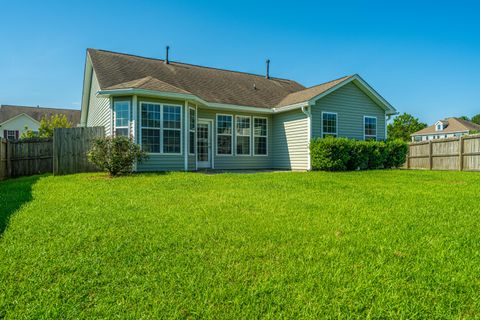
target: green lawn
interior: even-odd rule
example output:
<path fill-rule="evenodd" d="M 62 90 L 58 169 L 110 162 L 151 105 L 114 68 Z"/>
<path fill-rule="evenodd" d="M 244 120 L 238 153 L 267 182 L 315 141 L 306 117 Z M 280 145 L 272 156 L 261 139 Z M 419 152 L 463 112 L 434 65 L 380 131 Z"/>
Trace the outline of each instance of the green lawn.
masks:
<path fill-rule="evenodd" d="M 385 318 L 480 318 L 480 174 L 460 172 L 374 171 L 345 173 L 274 173 L 206 175 L 193 173 L 147 174 L 111 179 L 99 174 L 83 174 L 59 177 L 45 176 L 16 179 L 0 182 L 0 318 L 181 318 Z"/>

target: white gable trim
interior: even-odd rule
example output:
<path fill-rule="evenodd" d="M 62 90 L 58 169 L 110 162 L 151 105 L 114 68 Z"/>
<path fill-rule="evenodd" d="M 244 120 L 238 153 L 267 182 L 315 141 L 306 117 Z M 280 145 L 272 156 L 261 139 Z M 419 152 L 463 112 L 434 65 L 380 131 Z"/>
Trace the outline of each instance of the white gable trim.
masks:
<path fill-rule="evenodd" d="M 0 127 L 8 123 L 13 120 L 22 116 L 25 116 L 29 118 L 33 121 L 39 125 L 41 124 L 38 121 L 27 114 L 26 113 L 22 113 L 20 114 L 19 114 L 1 123 L 0 122 Z"/>
<path fill-rule="evenodd" d="M 84 72 L 84 77 L 82 93 L 81 116 L 80 122 L 80 126 L 83 127 L 87 125 L 88 111 L 90 99 L 90 95 L 91 87 L 92 83 L 93 73 L 94 72 L 92 63 L 89 54 L 87 54 L 85 63 Z"/>

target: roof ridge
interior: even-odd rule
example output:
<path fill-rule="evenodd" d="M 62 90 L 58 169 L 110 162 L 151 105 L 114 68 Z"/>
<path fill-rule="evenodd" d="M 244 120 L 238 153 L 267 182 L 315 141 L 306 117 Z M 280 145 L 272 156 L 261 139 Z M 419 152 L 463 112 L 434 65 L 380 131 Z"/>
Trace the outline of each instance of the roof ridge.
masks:
<path fill-rule="evenodd" d="M 339 80 L 343 79 L 342 82 L 354 76 L 355 75 L 348 75 L 340 77 L 339 78 L 322 83 L 309 87 L 305 88 L 305 90 L 317 87 L 331 83 Z"/>
<path fill-rule="evenodd" d="M 258 74 L 233 70 L 222 68 L 206 66 L 200 65 L 171 60 L 169 58 L 169 64 L 175 63 L 176 64 L 190 66 L 200 68 L 210 69 L 215 70 L 242 74 L 265 78 L 265 75 Z M 88 50 L 93 50 L 120 55 L 143 59 L 158 61 L 164 62 L 164 59 L 148 57 L 143 56 L 139 55 L 125 53 L 108 50 L 91 48 L 86 49 Z M 270 80 L 275 80 L 293 82 L 298 84 L 304 87 L 303 85 L 294 80 L 289 79 L 285 78 L 273 77 L 269 77 Z"/>

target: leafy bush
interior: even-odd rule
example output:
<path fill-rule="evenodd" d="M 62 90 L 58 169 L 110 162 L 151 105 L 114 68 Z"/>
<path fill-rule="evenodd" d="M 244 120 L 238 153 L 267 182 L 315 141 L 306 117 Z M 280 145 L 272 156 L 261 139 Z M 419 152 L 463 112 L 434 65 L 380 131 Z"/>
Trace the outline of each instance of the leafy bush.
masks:
<path fill-rule="evenodd" d="M 359 141 L 343 138 L 336 138 L 329 137 L 322 139 L 313 139 L 310 146 L 311 161 L 313 170 L 336 171 L 393 168 L 400 167 L 405 161 L 408 150 L 408 145 L 404 142 L 400 140 L 396 140 L 387 142 L 379 141 Z"/>
<path fill-rule="evenodd" d="M 400 167 L 405 163 L 408 152 L 408 144 L 401 140 L 395 140 L 386 142 L 386 159 L 384 165 L 387 168 L 396 168 Z"/>
<path fill-rule="evenodd" d="M 108 172 L 111 176 L 115 176 L 121 173 L 128 173 L 132 172 L 134 162 L 137 161 L 141 162 L 148 157 L 145 152 L 141 150 L 140 146 L 134 143 L 131 139 L 121 136 L 114 137 L 107 137 L 94 140 L 92 147 L 88 153 L 88 159 L 99 168 Z"/>

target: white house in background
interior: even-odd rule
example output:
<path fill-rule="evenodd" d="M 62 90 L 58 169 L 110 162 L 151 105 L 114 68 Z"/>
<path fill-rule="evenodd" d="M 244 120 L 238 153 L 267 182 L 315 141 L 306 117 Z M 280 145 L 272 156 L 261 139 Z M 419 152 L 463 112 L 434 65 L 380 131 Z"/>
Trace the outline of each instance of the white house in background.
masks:
<path fill-rule="evenodd" d="M 443 120 L 439 120 L 433 125 L 416 132 L 411 135 L 413 141 L 424 141 L 428 140 L 448 138 L 453 137 L 458 137 L 472 133 L 480 131 L 480 125 L 474 123 L 460 118 L 453 118 L 447 118 Z"/>
<path fill-rule="evenodd" d="M 45 116 L 48 118 L 53 115 L 58 114 L 62 114 L 66 116 L 69 121 L 73 123 L 74 126 L 78 125 L 80 121 L 80 110 L 63 109 L 38 107 L 32 107 L 9 105 L 0 105 L 0 138 L 6 138 L 4 139 L 14 140 L 18 139 L 27 128 L 34 131 L 38 131 L 39 129 L 41 119 Z"/>

